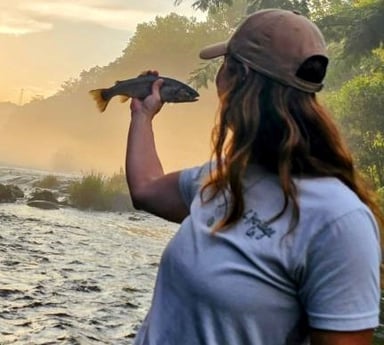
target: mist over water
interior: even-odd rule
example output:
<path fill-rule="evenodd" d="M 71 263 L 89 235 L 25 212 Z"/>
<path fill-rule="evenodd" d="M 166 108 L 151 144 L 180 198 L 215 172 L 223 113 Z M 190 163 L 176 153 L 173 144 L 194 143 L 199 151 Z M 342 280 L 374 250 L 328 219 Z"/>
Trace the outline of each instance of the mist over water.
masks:
<path fill-rule="evenodd" d="M 22 106 L 14 105 L 12 110 L 6 109 L 4 102 L 0 104 L 0 163 L 56 171 L 94 171 L 110 174 L 117 172 L 124 166 L 126 140 L 130 117 L 129 101 L 121 105 L 118 97 L 113 98 L 104 113 L 99 112 L 93 99 L 88 93 L 91 89 L 112 87 L 116 81 L 137 77 L 142 71 L 157 70 L 161 76 L 171 77 L 187 83 L 192 73 L 200 68 L 201 61 L 198 56 L 200 49 L 206 45 L 226 37 L 226 32 L 213 30 L 205 23 L 172 13 L 164 17 L 157 17 L 153 21 L 138 25 L 134 34 L 126 39 L 127 44 L 121 55 L 104 67 L 95 66 L 87 70 L 79 71 L 79 77 L 64 81 L 56 93 L 45 99 L 35 99 Z M 160 157 L 166 172 L 202 163 L 209 158 L 210 152 L 211 131 L 218 105 L 215 87 L 211 83 L 209 89 L 199 89 L 200 99 L 196 102 L 190 103 L 166 104 L 154 121 L 155 138 Z M 108 49 L 108 44 L 103 44 L 99 49 Z M 66 63 L 71 64 L 70 58 Z M 23 90 L 24 85 L 18 87 Z"/>
<path fill-rule="evenodd" d="M 87 92 L 74 95 L 61 95 L 52 97 L 44 101 L 37 101 L 15 108 L 3 116 L 0 110 L 0 141 L 0 162 L 11 165 L 45 169 L 55 171 L 96 171 L 109 174 L 119 171 L 124 165 L 126 141 L 130 118 L 129 103 L 121 104 L 117 97 L 112 100 L 104 113 L 99 113 L 94 102 Z M 209 157 L 210 143 L 210 132 L 213 125 L 217 102 L 210 91 L 203 90 L 199 101 L 194 103 L 178 104 L 166 104 L 154 120 L 154 130 L 159 154 L 167 171 L 202 163 Z"/>

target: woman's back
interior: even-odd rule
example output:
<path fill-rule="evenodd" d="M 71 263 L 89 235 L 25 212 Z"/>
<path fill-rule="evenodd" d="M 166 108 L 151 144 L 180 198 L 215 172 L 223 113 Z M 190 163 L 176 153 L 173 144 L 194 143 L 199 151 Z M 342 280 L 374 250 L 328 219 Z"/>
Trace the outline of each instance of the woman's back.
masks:
<path fill-rule="evenodd" d="M 376 283 L 371 278 L 374 272 L 360 271 L 370 260 L 375 261 L 380 254 L 377 244 L 377 233 L 365 229 L 373 229 L 372 224 L 364 225 L 367 219 L 374 220 L 369 210 L 347 187 L 335 178 L 312 178 L 296 180 L 302 217 L 294 231 L 289 233 L 290 211 L 269 225 L 267 221 L 280 211 L 284 203 L 284 197 L 277 177 L 256 166 L 250 166 L 244 179 L 245 215 L 227 230 L 211 234 L 216 221 L 222 219 L 225 208 L 225 199 L 219 196 L 208 203 L 202 203 L 196 185 L 196 177 L 205 178 L 196 171 L 206 171 L 206 167 L 187 170 L 181 176 L 182 189 L 185 193 L 185 202 L 191 205 L 191 213 L 167 247 L 162 257 L 152 307 L 136 344 L 250 344 L 276 345 L 281 344 L 308 344 L 308 322 L 321 329 L 337 322 L 343 327 L 353 329 L 363 319 L 374 324 L 377 313 L 377 295 L 370 299 L 358 294 Z M 362 313 L 351 315 L 348 306 L 352 303 L 360 308 Z M 346 285 L 342 278 L 347 274 L 353 277 Z M 363 246 L 355 247 L 355 241 L 365 241 Z M 350 256 L 350 251 L 358 251 Z"/>

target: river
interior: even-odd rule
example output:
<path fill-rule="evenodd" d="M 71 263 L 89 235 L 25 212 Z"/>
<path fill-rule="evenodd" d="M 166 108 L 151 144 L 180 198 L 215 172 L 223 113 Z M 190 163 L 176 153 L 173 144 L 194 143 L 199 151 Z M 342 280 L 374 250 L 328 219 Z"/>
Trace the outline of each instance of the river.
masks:
<path fill-rule="evenodd" d="M 27 206 L 24 202 L 0 204 L 0 344 L 41 345 L 55 344 L 74 345 L 102 344 L 107 345 L 131 344 L 134 336 L 149 307 L 158 265 L 162 250 L 178 226 L 141 212 L 123 213 L 80 211 L 72 208 L 62 208 L 58 210 L 43 210 Z M 32 183 L 48 173 L 39 171 L 0 167 L 0 183 L 14 183 L 27 192 L 31 189 Z M 63 174 L 61 178 L 72 180 L 77 176 Z M 384 344 L 384 337 L 376 338 L 376 344 Z"/>
<path fill-rule="evenodd" d="M 58 210 L 42 210 L 30 207 L 23 203 L 0 204 L 0 344 L 130 344 L 137 329 L 148 309 L 150 302 L 159 259 L 164 246 L 176 229 L 176 225 L 151 216 L 145 213 L 118 213 L 81 211 L 71 208 L 62 208 Z M 17 183 L 25 192 L 37 178 L 41 177 L 42 172 L 3 168 L 0 172 L 0 183 Z"/>

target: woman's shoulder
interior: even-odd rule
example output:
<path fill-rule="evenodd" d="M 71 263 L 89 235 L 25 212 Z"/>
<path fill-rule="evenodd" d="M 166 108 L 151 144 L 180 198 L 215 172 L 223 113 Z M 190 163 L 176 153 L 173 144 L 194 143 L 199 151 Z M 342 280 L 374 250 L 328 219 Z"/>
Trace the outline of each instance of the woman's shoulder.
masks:
<path fill-rule="evenodd" d="M 335 177 L 316 177 L 312 178 L 301 178 L 295 180 L 298 191 L 301 197 L 314 198 L 320 200 L 326 199 L 327 200 L 331 199 L 336 202 L 345 201 L 356 203 L 360 202 L 358 197 L 356 193 L 352 190 L 344 183 L 339 179 Z"/>
<path fill-rule="evenodd" d="M 371 214 L 369 209 L 360 199 L 356 193 L 340 180 L 334 177 L 321 177 L 317 178 L 306 178 L 297 180 L 298 193 L 300 208 L 303 213 L 322 219 L 322 222 L 327 223 L 331 222 L 352 212 L 361 212 L 366 213 L 370 218 Z"/>

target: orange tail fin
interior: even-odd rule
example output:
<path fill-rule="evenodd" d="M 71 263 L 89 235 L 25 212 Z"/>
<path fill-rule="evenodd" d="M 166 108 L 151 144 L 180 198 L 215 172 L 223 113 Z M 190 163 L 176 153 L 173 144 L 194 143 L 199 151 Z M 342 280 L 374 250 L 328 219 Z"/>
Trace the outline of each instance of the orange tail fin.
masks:
<path fill-rule="evenodd" d="M 100 112 L 104 112 L 109 102 L 109 99 L 107 100 L 103 98 L 102 93 L 105 89 L 95 89 L 88 92 L 92 95 L 92 96 L 96 102 L 98 108 Z"/>

